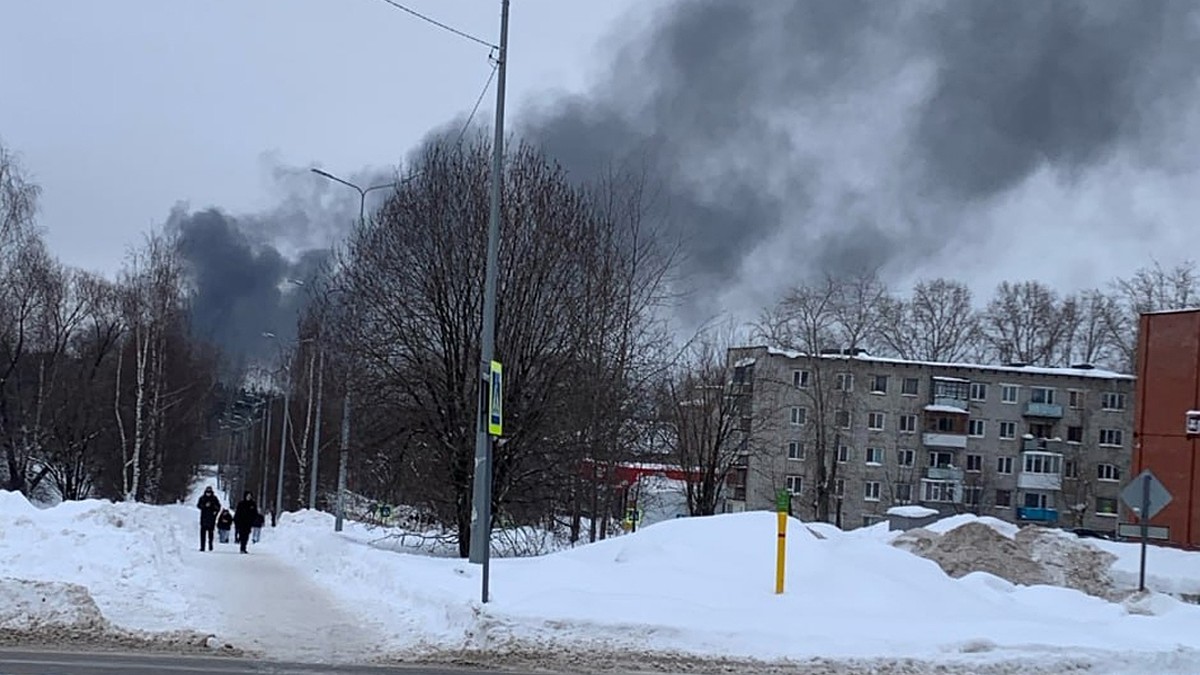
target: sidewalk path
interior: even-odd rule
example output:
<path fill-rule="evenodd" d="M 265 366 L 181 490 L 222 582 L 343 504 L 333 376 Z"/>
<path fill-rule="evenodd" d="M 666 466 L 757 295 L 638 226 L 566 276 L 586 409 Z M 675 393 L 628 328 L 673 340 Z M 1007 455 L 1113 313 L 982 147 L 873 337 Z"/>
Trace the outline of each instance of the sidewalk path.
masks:
<path fill-rule="evenodd" d="M 257 652 L 270 659 L 322 663 L 366 662 L 379 653 L 380 640 L 369 627 L 363 626 L 337 604 L 330 595 L 278 559 L 272 552 L 269 527 L 264 529 L 262 542 L 249 546 L 250 554 L 240 554 L 236 543 L 216 544 L 213 552 L 187 551 L 184 558 L 193 588 L 191 596 L 198 617 L 207 617 L 217 625 L 218 638 L 236 647 Z M 196 531 L 195 510 L 178 509 L 179 526 L 189 533 Z"/>

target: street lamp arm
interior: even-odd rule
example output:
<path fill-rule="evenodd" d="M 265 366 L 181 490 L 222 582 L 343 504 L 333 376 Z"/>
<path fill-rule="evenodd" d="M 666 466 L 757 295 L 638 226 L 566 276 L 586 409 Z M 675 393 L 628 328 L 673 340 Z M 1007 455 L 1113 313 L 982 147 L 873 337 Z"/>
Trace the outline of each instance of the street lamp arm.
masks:
<path fill-rule="evenodd" d="M 352 188 L 360 193 L 360 195 L 365 195 L 365 191 L 357 185 L 336 176 L 332 174 L 317 168 L 311 168 L 312 172 L 326 178 Z"/>

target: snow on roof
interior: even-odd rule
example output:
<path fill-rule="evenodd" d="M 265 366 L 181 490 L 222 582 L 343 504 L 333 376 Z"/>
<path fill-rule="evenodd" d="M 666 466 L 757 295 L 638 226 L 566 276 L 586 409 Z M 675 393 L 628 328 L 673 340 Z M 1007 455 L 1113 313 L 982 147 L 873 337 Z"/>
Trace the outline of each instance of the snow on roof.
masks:
<path fill-rule="evenodd" d="M 752 357 L 748 357 L 746 358 L 739 359 L 735 362 L 734 367 L 742 367 L 751 365 L 755 365 L 756 359 Z"/>
<path fill-rule="evenodd" d="M 915 505 L 907 505 L 905 506 L 898 506 L 892 507 L 887 510 L 887 515 L 909 518 L 923 518 L 936 515 L 939 513 L 936 509 Z"/>
<path fill-rule="evenodd" d="M 932 379 L 936 381 L 953 382 L 964 383 L 968 383 L 971 381 L 968 379 L 955 377 L 943 376 L 933 376 Z"/>
<path fill-rule="evenodd" d="M 1186 412 L 1187 417 L 1188 416 L 1200 416 L 1200 410 L 1190 410 Z"/>
<path fill-rule="evenodd" d="M 1189 307 L 1185 308 L 1171 309 L 1149 311 L 1141 312 L 1142 315 L 1154 315 L 1180 313 L 1187 313 L 1200 312 L 1200 307 Z"/>
<path fill-rule="evenodd" d="M 1098 368 L 1080 368 L 1029 366 L 1010 366 L 982 364 L 911 360 L 887 357 L 878 357 L 866 355 L 824 354 L 819 358 L 848 360 L 855 359 L 860 361 L 904 365 L 922 366 L 940 368 L 972 369 L 993 372 L 1022 373 L 1033 375 L 1041 375 L 1113 380 L 1136 381 L 1136 376 Z M 793 359 L 808 357 L 804 352 L 780 349 L 766 345 L 766 353 Z M 742 349 L 750 349 L 755 347 L 745 347 Z"/>
<path fill-rule="evenodd" d="M 924 410 L 931 412 L 951 413 L 960 414 L 966 414 L 969 412 L 959 407 L 939 404 L 929 404 L 924 407 Z"/>

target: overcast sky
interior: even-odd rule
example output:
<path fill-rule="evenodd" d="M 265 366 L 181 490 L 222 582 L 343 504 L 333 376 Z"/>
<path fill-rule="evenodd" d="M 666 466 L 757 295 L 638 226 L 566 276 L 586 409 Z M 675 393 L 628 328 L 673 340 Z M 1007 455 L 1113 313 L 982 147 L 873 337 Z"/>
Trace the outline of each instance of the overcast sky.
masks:
<path fill-rule="evenodd" d="M 194 210 L 214 205 L 237 214 L 272 208 L 279 197 L 273 167 L 319 165 L 345 175 L 396 164 L 430 130 L 469 110 L 490 73 L 487 49 L 430 26 L 378 0 L 104 0 L 3 0 L 0 4 L 0 139 L 23 158 L 23 164 L 43 189 L 40 218 L 55 253 L 70 264 L 110 273 L 119 267 L 127 248 L 140 242 L 141 233 L 165 223 L 173 204 L 185 200 Z M 608 29 L 635 1 L 567 2 L 560 0 L 517 0 L 512 13 L 508 89 L 514 106 L 546 89 L 580 89 L 605 63 L 594 58 Z M 406 0 L 405 4 L 491 42 L 498 42 L 499 3 L 480 0 Z M 491 112 L 494 93 L 485 101 L 484 112 Z"/>
<path fill-rule="evenodd" d="M 620 158 L 645 158 L 684 245 L 683 270 L 699 289 L 693 309 L 736 308 L 753 313 L 807 273 L 876 267 L 899 286 L 930 275 L 962 279 L 985 297 L 1000 280 L 1040 279 L 1066 291 L 1100 285 L 1156 259 L 1168 265 L 1196 256 L 1200 213 L 1200 4 L 1186 0 L 798 0 L 770 2 L 730 0 L 513 0 L 509 77 L 510 129 L 539 143 L 579 178 Z M 0 0 L 0 135 L 44 189 L 41 217 L 55 252 L 70 264 L 111 272 L 140 233 L 164 223 L 177 202 L 189 205 L 173 217 L 193 227 L 213 279 L 223 279 L 238 245 L 249 264 L 271 265 L 261 284 L 291 271 L 231 240 L 230 231 L 268 231 L 285 256 L 328 244 L 330 219 L 346 219 L 351 201 L 343 188 L 316 184 L 303 168 L 314 165 L 359 177 L 399 162 L 423 136 L 469 111 L 489 72 L 486 49 L 430 26 L 378 0 L 105 0 Z M 490 41 L 497 40 L 498 1 L 407 0 L 407 4 Z M 237 218 L 198 213 L 211 206 Z M 490 122 L 491 94 L 479 121 Z"/>

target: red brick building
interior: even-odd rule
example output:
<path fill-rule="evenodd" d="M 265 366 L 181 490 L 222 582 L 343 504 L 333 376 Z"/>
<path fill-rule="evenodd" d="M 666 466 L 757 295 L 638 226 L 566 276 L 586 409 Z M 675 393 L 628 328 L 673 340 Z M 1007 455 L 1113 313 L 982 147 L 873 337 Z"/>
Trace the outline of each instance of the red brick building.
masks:
<path fill-rule="evenodd" d="M 1151 525 L 1169 527 L 1169 540 L 1173 545 L 1200 549 L 1200 440 L 1200 309 L 1142 314 L 1140 319 L 1135 411 L 1135 443 L 1131 478 L 1149 467 L 1172 495 L 1172 500 L 1163 511 L 1151 520 Z M 1135 521 L 1128 509 L 1123 508 L 1125 522 Z"/>

